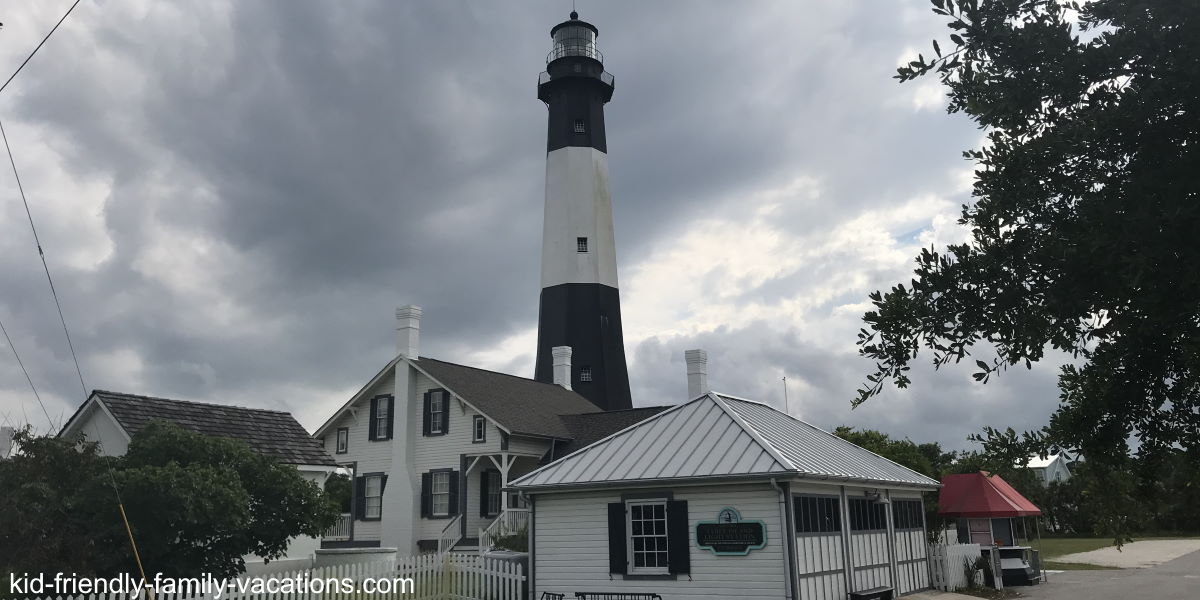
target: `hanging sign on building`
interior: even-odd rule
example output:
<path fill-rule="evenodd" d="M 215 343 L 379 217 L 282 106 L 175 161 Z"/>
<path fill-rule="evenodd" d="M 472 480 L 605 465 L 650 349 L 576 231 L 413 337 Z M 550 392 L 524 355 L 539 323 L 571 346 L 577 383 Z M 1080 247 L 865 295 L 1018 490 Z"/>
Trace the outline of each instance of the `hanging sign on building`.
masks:
<path fill-rule="evenodd" d="M 696 528 L 696 538 L 698 546 L 719 555 L 747 555 L 750 551 L 763 548 L 766 543 L 766 526 L 761 520 L 743 520 L 740 514 L 735 508 L 725 507 L 718 512 L 716 520 L 698 522 Z"/>

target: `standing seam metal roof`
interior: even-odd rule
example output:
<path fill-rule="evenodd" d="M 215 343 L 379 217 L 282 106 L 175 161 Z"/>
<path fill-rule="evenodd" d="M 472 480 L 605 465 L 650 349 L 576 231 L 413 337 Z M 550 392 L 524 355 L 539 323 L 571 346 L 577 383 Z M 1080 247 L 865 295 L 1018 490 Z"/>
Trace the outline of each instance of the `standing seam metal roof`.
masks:
<path fill-rule="evenodd" d="M 934 489 L 938 482 L 765 405 L 712 393 L 660 413 L 515 480 L 511 486 L 518 488 L 600 485 L 634 481 L 784 475 L 789 474 L 819 478 L 912 485 Z"/>

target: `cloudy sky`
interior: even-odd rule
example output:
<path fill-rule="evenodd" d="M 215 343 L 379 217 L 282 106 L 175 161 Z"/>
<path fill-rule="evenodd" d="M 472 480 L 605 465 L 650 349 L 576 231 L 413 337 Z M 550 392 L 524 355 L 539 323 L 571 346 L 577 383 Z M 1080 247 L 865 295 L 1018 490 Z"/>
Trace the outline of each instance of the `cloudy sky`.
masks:
<path fill-rule="evenodd" d="M 85 0 L 0 98 L 0 109 L 89 387 L 286 410 L 314 429 L 392 356 L 394 306 L 423 305 L 422 354 L 527 376 L 532 374 L 536 332 L 545 147 L 545 110 L 534 89 L 550 45 L 548 29 L 568 15 L 570 2 L 177 1 Z M 709 352 L 711 384 L 719 390 L 782 406 L 785 375 L 793 412 L 822 427 L 849 424 L 958 448 L 983 425 L 1040 426 L 1057 402 L 1053 364 L 1008 373 L 983 387 L 971 381 L 967 365 L 933 372 L 925 355 L 910 390 L 891 391 L 852 412 L 848 403 L 872 364 L 856 355 L 855 337 L 871 291 L 908 280 L 918 248 L 964 239 L 955 218 L 969 197 L 971 170 L 959 153 L 984 137 L 963 115 L 947 115 L 942 91 L 933 79 L 901 85 L 891 78 L 897 65 L 944 33 L 926 1 L 648 2 L 579 0 L 580 14 L 600 28 L 600 46 L 617 83 L 607 122 L 625 333 L 635 405 L 678 403 L 687 394 L 682 351 L 699 346 Z M 0 169 L 0 315 L 55 421 L 65 420 L 83 398 L 13 177 Z M 69 6 L 70 0 L 6 3 L 0 31 L 0 73 L 7 77 Z M 8 347 L 0 355 L 0 421 L 48 425 Z"/>

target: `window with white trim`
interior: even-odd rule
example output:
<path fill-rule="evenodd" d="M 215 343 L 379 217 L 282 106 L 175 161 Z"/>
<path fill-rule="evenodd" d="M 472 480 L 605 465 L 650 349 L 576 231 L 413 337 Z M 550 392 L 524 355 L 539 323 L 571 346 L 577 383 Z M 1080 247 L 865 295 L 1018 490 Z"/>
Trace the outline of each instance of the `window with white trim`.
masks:
<path fill-rule="evenodd" d="M 666 505 L 665 499 L 627 501 L 629 553 L 630 574 L 668 574 L 669 563 Z"/>
<path fill-rule="evenodd" d="M 444 429 L 446 406 L 445 392 L 441 391 L 436 391 L 431 395 L 430 402 L 430 429 L 431 433 L 438 434 L 442 433 Z"/>
<path fill-rule="evenodd" d="M 489 470 L 484 472 L 484 476 L 487 477 L 487 488 L 488 492 L 487 499 L 487 511 L 489 515 L 498 515 L 501 511 L 501 491 L 502 485 L 500 472 L 495 470 Z"/>
<path fill-rule="evenodd" d="M 451 472 L 435 472 L 431 474 L 431 513 L 435 516 L 448 516 L 449 512 L 450 482 Z"/>
<path fill-rule="evenodd" d="M 475 415 L 473 418 L 473 435 L 472 439 L 473 443 L 481 443 L 486 441 L 486 419 L 481 415 Z"/>
<path fill-rule="evenodd" d="M 365 477 L 365 518 L 370 519 L 381 519 L 382 494 L 382 475 L 370 475 Z"/>
<path fill-rule="evenodd" d="M 348 452 L 348 448 L 349 428 L 337 428 L 336 454 L 344 454 Z"/>
<path fill-rule="evenodd" d="M 389 414 L 391 410 L 391 398 L 383 397 L 379 397 L 377 404 L 375 425 L 375 438 L 379 440 L 384 440 L 388 439 L 388 426 L 390 421 Z"/>

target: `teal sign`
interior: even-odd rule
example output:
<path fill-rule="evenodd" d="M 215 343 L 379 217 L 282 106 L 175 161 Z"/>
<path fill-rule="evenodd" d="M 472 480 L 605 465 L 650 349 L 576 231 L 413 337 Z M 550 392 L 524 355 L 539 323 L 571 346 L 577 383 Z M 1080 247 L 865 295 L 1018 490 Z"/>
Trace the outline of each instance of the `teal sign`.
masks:
<path fill-rule="evenodd" d="M 696 526 L 696 538 L 698 546 L 717 555 L 747 555 L 750 551 L 763 548 L 766 543 L 766 525 L 760 520 L 743 520 L 740 514 L 735 508 L 725 507 L 718 512 L 716 520 L 698 522 Z"/>

